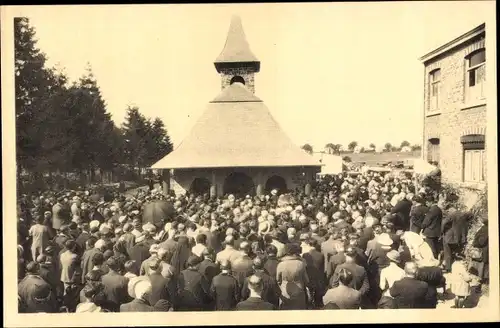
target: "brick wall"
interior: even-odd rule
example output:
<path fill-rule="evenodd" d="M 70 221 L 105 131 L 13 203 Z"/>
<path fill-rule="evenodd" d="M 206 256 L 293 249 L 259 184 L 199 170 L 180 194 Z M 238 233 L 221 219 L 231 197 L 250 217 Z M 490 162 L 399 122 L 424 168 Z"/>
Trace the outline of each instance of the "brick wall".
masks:
<path fill-rule="evenodd" d="M 235 76 L 241 76 L 245 81 L 245 86 L 253 93 L 255 93 L 255 70 L 251 67 L 241 67 L 239 68 L 227 68 L 222 70 L 220 76 L 221 74 L 221 89 L 226 88 L 230 83 L 231 79 Z"/>
<path fill-rule="evenodd" d="M 439 138 L 440 167 L 441 167 L 443 180 L 452 183 L 461 183 L 463 171 L 463 149 L 459 137 L 469 134 L 486 134 L 486 100 L 471 100 L 466 98 L 466 56 L 477 49 L 484 48 L 484 34 L 474 39 L 470 40 L 454 50 L 425 64 L 424 104 L 425 108 L 423 148 L 423 158 L 427 159 L 429 148 L 429 138 Z M 434 112 L 429 112 L 430 106 L 430 73 L 439 67 L 441 71 L 438 110 Z"/>

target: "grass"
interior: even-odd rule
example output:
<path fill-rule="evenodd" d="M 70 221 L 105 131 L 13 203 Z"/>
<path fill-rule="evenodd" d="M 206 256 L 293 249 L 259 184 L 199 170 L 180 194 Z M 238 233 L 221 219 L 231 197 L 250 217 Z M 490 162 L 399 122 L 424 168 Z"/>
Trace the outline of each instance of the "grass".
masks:
<path fill-rule="evenodd" d="M 359 163 L 364 162 L 367 164 L 374 165 L 378 163 L 389 162 L 393 162 L 409 160 L 413 159 L 420 158 L 421 154 L 421 151 L 415 151 L 406 153 L 402 152 L 391 152 L 375 153 L 371 152 L 367 153 L 361 153 L 355 154 L 356 153 L 345 152 L 341 153 L 342 157 L 346 156 L 350 157 L 353 163 Z"/>

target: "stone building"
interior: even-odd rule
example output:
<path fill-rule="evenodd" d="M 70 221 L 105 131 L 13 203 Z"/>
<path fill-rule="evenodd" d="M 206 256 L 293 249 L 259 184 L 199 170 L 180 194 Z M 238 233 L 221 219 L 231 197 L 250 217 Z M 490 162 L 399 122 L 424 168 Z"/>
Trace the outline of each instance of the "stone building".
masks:
<path fill-rule="evenodd" d="M 486 130 L 487 120 L 485 37 L 485 24 L 482 24 L 420 58 L 424 65 L 424 104 L 423 159 L 428 161 L 437 163 L 441 169 L 443 182 L 451 183 L 470 189 L 482 189 L 486 183 Z"/>
<path fill-rule="evenodd" d="M 306 188 L 320 170 L 321 164 L 317 163 L 312 156 L 303 151 L 286 136 L 265 105 L 255 94 L 255 74 L 260 71 L 260 62 L 251 51 L 246 39 L 239 17 L 233 17 L 224 48 L 214 63 L 215 67 L 221 78 L 221 93 L 212 100 L 187 137 L 169 154 L 152 166 L 153 169 L 163 169 L 165 191 L 172 189 L 178 193 L 190 191 L 214 195 L 229 194 L 262 194 L 276 188 L 282 192 L 297 188 Z"/>

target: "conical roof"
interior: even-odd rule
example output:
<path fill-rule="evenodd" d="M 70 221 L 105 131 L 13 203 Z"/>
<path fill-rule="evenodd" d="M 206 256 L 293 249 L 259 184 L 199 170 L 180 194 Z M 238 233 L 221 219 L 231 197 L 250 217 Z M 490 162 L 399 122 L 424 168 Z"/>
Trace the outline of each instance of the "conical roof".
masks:
<path fill-rule="evenodd" d="M 206 168 L 225 167 L 261 167 L 320 166 L 313 157 L 302 150 L 289 139 L 272 116 L 265 104 L 241 83 L 233 83 L 222 91 L 208 106 L 189 134 L 176 149 L 152 166 L 153 169 Z"/>
<path fill-rule="evenodd" d="M 240 16 L 233 16 L 230 25 L 225 45 L 221 53 L 216 59 L 214 63 L 218 71 L 220 64 L 237 63 L 253 63 L 260 64 L 260 62 L 252 52 L 246 38 L 243 28 Z"/>

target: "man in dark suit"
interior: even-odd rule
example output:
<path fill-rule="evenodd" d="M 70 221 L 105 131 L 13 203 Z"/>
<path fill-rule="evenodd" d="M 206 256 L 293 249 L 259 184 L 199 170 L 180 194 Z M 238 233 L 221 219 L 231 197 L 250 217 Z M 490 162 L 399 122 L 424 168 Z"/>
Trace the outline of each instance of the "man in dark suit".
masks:
<path fill-rule="evenodd" d="M 447 217 L 443 219 L 442 224 L 444 259 L 444 267 L 447 272 L 450 272 L 454 254 L 462 253 L 464 247 L 467 242 L 468 226 L 468 222 L 471 217 L 471 213 L 467 212 L 459 211 L 455 209 L 450 209 Z"/>
<path fill-rule="evenodd" d="M 209 293 L 210 286 L 204 277 L 198 270 L 198 265 L 201 263 L 202 259 L 192 254 L 188 259 L 187 264 L 187 269 L 181 271 L 178 280 L 178 284 L 177 295 L 179 296 L 178 301 L 178 311 L 203 311 L 207 309 L 207 305 L 211 305 L 211 299 Z"/>
<path fill-rule="evenodd" d="M 271 277 L 276 281 L 276 274 L 277 268 L 279 261 L 277 258 L 277 248 L 273 245 L 267 245 L 266 250 L 266 254 L 267 256 L 264 264 L 264 268 Z"/>
<path fill-rule="evenodd" d="M 175 295 L 173 294 L 176 290 L 176 288 L 172 288 L 171 279 L 164 277 L 161 273 L 162 268 L 161 265 L 161 260 L 157 259 L 148 262 L 149 268 L 149 279 L 151 283 L 152 287 L 151 292 L 149 296 L 149 303 L 154 306 L 159 300 L 163 300 L 168 301 L 170 305 L 173 305 L 175 301 Z M 170 274 L 170 272 L 167 273 Z"/>
<path fill-rule="evenodd" d="M 234 310 L 240 299 L 240 287 L 237 282 L 236 278 L 231 275 L 231 266 L 229 260 L 223 260 L 220 265 L 221 273 L 214 277 L 210 289 L 210 293 L 211 297 L 215 300 L 215 311 L 221 311 Z"/>
<path fill-rule="evenodd" d="M 253 270 L 252 275 L 258 276 L 262 279 L 263 287 L 261 295 L 262 299 L 272 304 L 276 307 L 279 307 L 279 302 L 280 290 L 275 279 L 268 274 L 264 269 L 263 260 L 257 256 L 253 261 Z M 241 300 L 246 300 L 250 295 L 250 291 L 248 287 L 248 283 L 249 277 L 247 277 L 244 282 L 241 292 Z"/>
<path fill-rule="evenodd" d="M 266 310 L 270 311 L 275 309 L 275 306 L 272 304 L 263 300 L 261 296 L 263 288 L 262 278 L 256 275 L 252 275 L 248 280 L 248 288 L 250 292 L 249 298 L 237 304 L 236 310 L 243 311 L 247 311 Z"/>
<path fill-rule="evenodd" d="M 356 264 L 355 259 L 356 254 L 352 247 L 348 247 L 345 252 L 345 263 L 338 265 L 336 268 L 331 281 L 332 283 L 332 287 L 337 287 L 339 284 L 339 274 L 342 269 L 345 269 L 352 273 L 353 278 L 349 286 L 350 287 L 360 292 L 362 296 L 366 296 L 370 288 L 368 278 L 367 272 L 363 267 Z"/>
<path fill-rule="evenodd" d="M 397 308 L 403 309 L 404 308 L 426 308 L 426 301 L 428 290 L 428 285 L 426 282 L 416 279 L 417 267 L 414 262 L 407 262 L 405 265 L 405 273 L 406 275 L 402 280 L 396 281 L 390 289 L 390 295 L 394 298 Z"/>
<path fill-rule="evenodd" d="M 425 204 L 425 200 L 419 195 L 415 195 L 413 198 L 413 203 L 414 205 L 411 211 L 410 216 L 410 231 L 414 232 L 418 234 L 422 228 L 422 224 L 429 209 Z"/>
<path fill-rule="evenodd" d="M 78 237 L 77 237 L 75 241 L 78 247 L 78 249 L 83 253 L 78 255 L 82 255 L 86 248 L 86 242 L 90 237 L 90 228 L 88 223 L 83 223 L 81 227 L 82 230 Z"/>
<path fill-rule="evenodd" d="M 317 240 L 312 238 L 306 239 L 307 252 L 303 253 L 302 256 L 306 262 L 306 267 L 307 273 L 310 279 L 309 280 L 310 285 L 308 287 L 312 294 L 312 300 L 315 308 L 320 308 L 323 306 L 322 302 L 322 298 L 327 289 L 327 286 L 325 272 L 325 258 L 323 254 L 318 250 L 320 246 Z"/>
<path fill-rule="evenodd" d="M 116 258 L 113 256 L 108 259 L 106 263 L 109 269 L 108 273 L 102 276 L 102 283 L 104 286 L 104 292 L 106 296 L 112 311 L 115 312 L 119 312 L 120 306 L 121 305 L 130 301 L 128 293 L 128 285 L 129 279 L 119 274 L 122 269 L 122 263 Z"/>
<path fill-rule="evenodd" d="M 400 229 L 405 231 L 409 228 L 410 224 L 410 213 L 412 206 L 412 202 L 405 197 L 401 200 L 397 202 L 395 206 L 392 208 L 391 213 L 396 215 L 394 222 L 393 221 L 396 230 Z"/>
<path fill-rule="evenodd" d="M 212 281 L 215 276 L 220 273 L 219 267 L 218 266 L 215 262 L 215 253 L 213 249 L 208 248 L 204 249 L 204 250 L 202 254 L 203 260 L 198 267 L 198 271 L 204 276 L 208 283 L 210 285 Z"/>
<path fill-rule="evenodd" d="M 421 226 L 423 235 L 426 241 L 429 245 L 433 253 L 434 256 L 437 260 L 439 253 L 440 249 L 439 244 L 439 240 L 441 236 L 442 216 L 443 215 L 442 210 L 439 205 L 432 205 L 426 215 L 423 221 Z"/>
<path fill-rule="evenodd" d="M 95 247 L 96 242 L 97 238 L 93 236 L 91 236 L 87 239 L 86 244 L 86 249 L 83 254 L 82 259 L 81 265 L 82 269 L 82 284 L 85 284 L 85 278 L 88 273 L 92 270 L 93 266 L 92 260 L 95 255 L 95 254 L 100 253 L 102 254 L 101 250 Z"/>

